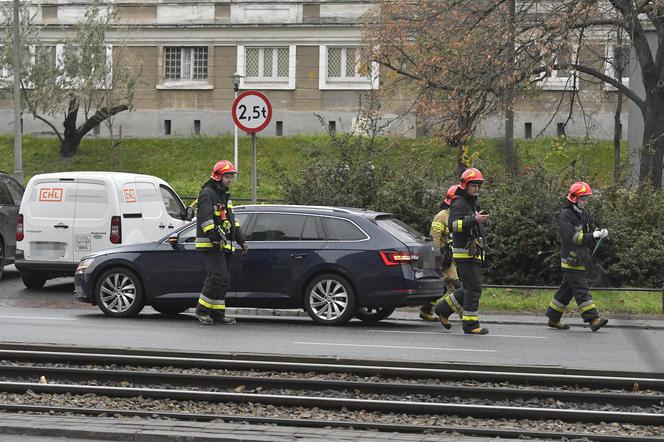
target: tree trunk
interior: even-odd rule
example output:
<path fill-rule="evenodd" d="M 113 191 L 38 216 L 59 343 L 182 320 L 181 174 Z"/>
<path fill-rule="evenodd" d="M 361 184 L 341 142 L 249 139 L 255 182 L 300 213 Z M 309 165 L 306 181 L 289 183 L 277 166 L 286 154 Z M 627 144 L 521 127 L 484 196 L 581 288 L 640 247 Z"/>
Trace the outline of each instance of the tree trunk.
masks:
<path fill-rule="evenodd" d="M 616 185 L 619 183 L 621 170 L 621 144 L 622 134 L 621 115 L 623 98 L 623 94 L 619 90 L 618 94 L 616 108 L 614 116 L 614 137 L 613 141 L 614 149 L 614 184 Z"/>
<path fill-rule="evenodd" d="M 77 130 L 76 123 L 78 111 L 78 104 L 75 99 L 71 99 L 69 103 L 69 108 L 63 124 L 64 128 L 64 137 L 61 143 L 60 151 L 60 155 L 66 158 L 75 155 L 81 140 L 81 136 Z"/>
<path fill-rule="evenodd" d="M 648 100 L 644 114 L 644 132 L 640 158 L 639 182 L 642 184 L 649 181 L 654 189 L 660 189 L 662 186 L 662 173 L 664 150 L 664 110 L 664 97 L 652 97 Z"/>

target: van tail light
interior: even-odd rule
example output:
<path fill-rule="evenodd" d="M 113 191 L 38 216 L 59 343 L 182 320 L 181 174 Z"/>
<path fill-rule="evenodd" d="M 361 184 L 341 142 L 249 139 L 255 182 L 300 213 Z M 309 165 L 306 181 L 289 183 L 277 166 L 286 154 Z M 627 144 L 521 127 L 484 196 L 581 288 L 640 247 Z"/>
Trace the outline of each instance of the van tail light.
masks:
<path fill-rule="evenodd" d="M 397 251 L 379 251 L 380 255 L 383 262 L 386 266 L 395 266 L 406 263 L 411 263 L 417 260 L 419 256 L 414 255 L 409 252 Z"/>
<path fill-rule="evenodd" d="M 111 218 L 110 233 L 110 242 L 114 244 L 121 244 L 122 240 L 121 225 L 121 216 L 114 216 Z"/>
<path fill-rule="evenodd" d="M 22 214 L 18 214 L 17 220 L 16 231 L 16 241 L 22 241 L 24 238 L 24 218 Z"/>

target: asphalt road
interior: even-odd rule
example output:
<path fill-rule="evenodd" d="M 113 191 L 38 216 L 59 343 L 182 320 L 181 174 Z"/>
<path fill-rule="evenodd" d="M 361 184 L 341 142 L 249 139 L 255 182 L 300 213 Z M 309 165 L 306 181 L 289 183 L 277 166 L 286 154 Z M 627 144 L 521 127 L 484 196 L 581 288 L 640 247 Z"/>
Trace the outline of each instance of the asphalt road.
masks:
<path fill-rule="evenodd" d="M 185 350 L 303 355 L 319 355 L 355 358 L 441 362 L 451 361 L 490 364 L 536 365 L 609 370 L 664 372 L 664 331 L 639 328 L 606 328 L 595 333 L 579 326 L 563 332 L 536 325 L 514 324 L 490 324 L 491 334 L 486 336 L 463 335 L 458 321 L 448 332 L 438 324 L 412 320 L 387 320 L 377 324 L 366 324 L 356 320 L 343 327 L 329 327 L 317 326 L 307 318 L 240 316 L 237 326 L 201 326 L 190 312 L 169 319 L 148 308 L 135 319 L 108 319 L 96 308 L 73 300 L 73 278 L 65 278 L 49 281 L 44 289 L 30 291 L 24 287 L 17 273 L 9 268 L 0 284 L 0 342 L 47 343 L 128 348 L 163 348 Z"/>

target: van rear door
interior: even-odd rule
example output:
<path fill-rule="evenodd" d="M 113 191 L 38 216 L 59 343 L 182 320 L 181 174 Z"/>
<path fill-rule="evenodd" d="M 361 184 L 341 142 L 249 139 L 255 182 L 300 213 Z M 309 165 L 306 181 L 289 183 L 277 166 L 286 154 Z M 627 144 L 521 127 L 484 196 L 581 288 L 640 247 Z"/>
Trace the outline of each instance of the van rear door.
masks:
<path fill-rule="evenodd" d="M 116 204 L 109 204 L 109 192 L 115 189 L 108 189 L 108 184 L 103 182 L 95 182 L 79 180 L 76 196 L 75 220 L 73 228 L 74 238 L 73 246 L 74 262 L 79 262 L 86 254 L 108 248 L 112 246 L 109 239 L 110 233 L 110 224 L 111 216 L 118 213 L 111 213 Z"/>
<path fill-rule="evenodd" d="M 142 211 L 144 237 L 146 242 L 158 240 L 167 234 L 166 226 L 162 221 L 165 210 L 161 194 L 154 183 L 145 181 L 135 181 L 135 187 L 138 201 Z"/>
<path fill-rule="evenodd" d="M 27 196 L 28 200 L 23 213 L 25 238 L 23 242 L 25 260 L 70 263 L 74 263 L 74 254 L 72 245 L 74 241 L 74 229 L 75 207 L 78 183 L 71 179 L 49 179 L 36 182 Z"/>

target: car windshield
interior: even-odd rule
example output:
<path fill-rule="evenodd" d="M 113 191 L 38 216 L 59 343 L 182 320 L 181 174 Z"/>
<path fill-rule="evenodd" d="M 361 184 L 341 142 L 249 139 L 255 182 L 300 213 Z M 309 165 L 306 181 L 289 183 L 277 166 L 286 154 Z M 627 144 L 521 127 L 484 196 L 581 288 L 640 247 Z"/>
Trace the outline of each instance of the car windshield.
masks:
<path fill-rule="evenodd" d="M 392 216 L 387 217 L 380 217 L 376 218 L 376 223 L 382 228 L 399 240 L 403 242 L 411 242 L 414 240 L 422 240 L 427 238 L 414 228 L 397 218 Z"/>

